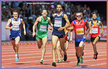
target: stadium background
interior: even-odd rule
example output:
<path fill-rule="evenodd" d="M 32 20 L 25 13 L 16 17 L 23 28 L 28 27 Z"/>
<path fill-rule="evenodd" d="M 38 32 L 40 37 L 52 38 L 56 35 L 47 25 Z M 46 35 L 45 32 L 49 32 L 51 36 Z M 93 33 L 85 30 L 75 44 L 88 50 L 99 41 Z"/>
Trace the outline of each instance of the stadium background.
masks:
<path fill-rule="evenodd" d="M 9 41 L 10 39 L 9 40 L 10 31 L 5 29 L 6 24 L 9 18 L 11 18 L 12 12 L 13 10 L 17 10 L 19 12 L 19 16 L 21 19 L 22 17 L 26 25 L 26 28 L 27 34 L 28 35 L 24 36 L 22 26 L 21 29 L 21 34 L 22 36 L 21 41 L 31 41 L 36 40 L 36 39 L 32 37 L 32 27 L 37 17 L 41 15 L 41 12 L 43 8 L 46 8 L 48 11 L 48 16 L 51 17 L 52 17 L 52 14 L 56 12 L 56 4 L 59 2 L 43 2 L 45 1 L 41 2 L 24 2 L 26 1 L 22 2 L 24 1 L 16 2 L 9 2 L 3 1 L 2 4 L 2 41 Z M 91 17 L 92 13 L 96 13 L 98 15 L 97 20 L 101 20 L 104 26 L 104 31 L 101 37 L 102 37 L 101 40 L 105 40 L 107 39 L 107 35 L 106 30 L 107 32 L 106 21 L 106 2 L 60 2 L 63 6 L 63 11 L 67 14 L 70 21 L 70 24 L 74 19 L 75 21 L 75 12 L 78 11 L 82 11 L 83 13 L 83 19 L 87 19 L 89 21 L 93 19 Z M 52 33 L 48 32 L 48 40 L 51 40 L 51 34 Z M 87 37 L 88 41 L 90 39 L 89 34 Z M 74 36 L 74 34 L 72 35 Z M 74 37 L 72 38 L 74 39 Z"/>

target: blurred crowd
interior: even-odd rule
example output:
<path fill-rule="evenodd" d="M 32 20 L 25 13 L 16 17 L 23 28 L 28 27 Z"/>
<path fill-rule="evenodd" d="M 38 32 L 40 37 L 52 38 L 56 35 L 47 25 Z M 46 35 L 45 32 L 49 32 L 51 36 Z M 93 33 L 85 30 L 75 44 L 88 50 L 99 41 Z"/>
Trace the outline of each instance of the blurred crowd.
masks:
<path fill-rule="evenodd" d="M 26 29 L 28 33 L 29 32 L 28 34 L 31 35 L 32 31 L 32 27 L 37 17 L 41 15 L 42 9 L 45 8 L 48 10 L 48 16 L 51 17 L 54 12 L 55 14 L 56 10 L 56 6 L 58 2 L 2 2 L 2 21 L 6 21 L 10 18 L 12 17 L 12 12 L 13 10 L 17 10 L 19 12 L 19 16 L 21 19 L 22 17 L 26 25 Z M 103 16 L 100 16 L 98 10 L 96 9 L 94 10 L 90 10 L 92 9 L 86 4 L 82 5 L 79 3 L 80 4 L 75 4 L 75 2 L 60 2 L 63 6 L 63 11 L 67 14 L 70 21 L 71 23 L 74 19 L 75 21 L 75 12 L 78 11 L 82 11 L 83 13 L 83 19 L 85 19 L 89 21 L 93 19 L 91 17 L 92 13 L 96 13 L 98 17 L 97 18 L 97 19 L 102 21 L 103 20 Z M 30 36 L 28 39 L 31 38 Z"/>

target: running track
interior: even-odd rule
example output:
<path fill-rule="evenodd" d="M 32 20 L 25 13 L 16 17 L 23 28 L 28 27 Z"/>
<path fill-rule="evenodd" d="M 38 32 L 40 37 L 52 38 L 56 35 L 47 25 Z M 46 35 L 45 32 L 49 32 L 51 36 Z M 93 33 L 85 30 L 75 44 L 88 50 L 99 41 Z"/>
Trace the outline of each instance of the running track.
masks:
<path fill-rule="evenodd" d="M 77 60 L 75 56 L 75 50 L 74 43 L 69 43 L 69 47 L 67 51 L 68 57 L 68 58 L 67 62 L 61 63 L 57 63 L 57 65 L 58 66 L 54 67 L 50 64 L 52 64 L 52 47 L 51 43 L 48 43 L 46 47 L 46 52 L 44 60 L 44 64 L 40 64 L 41 52 L 40 48 L 39 50 L 36 44 L 33 44 L 33 41 L 32 43 L 28 42 L 28 44 L 24 43 L 20 44 L 19 49 L 19 56 L 20 58 L 18 62 L 16 62 L 14 57 L 15 55 L 15 53 L 14 52 L 11 44 L 6 44 L 6 42 L 3 46 L 2 44 L 2 61 L 1 59 L 2 63 L 2 68 L 107 68 L 107 42 L 98 42 L 97 44 L 97 48 L 99 55 L 98 54 L 98 59 L 96 60 L 93 59 L 93 49 L 91 45 L 91 43 L 85 43 L 85 48 L 84 52 L 85 52 L 83 59 L 84 59 L 84 63 L 82 64 L 78 67 L 76 65 L 77 62 L 75 61 Z"/>

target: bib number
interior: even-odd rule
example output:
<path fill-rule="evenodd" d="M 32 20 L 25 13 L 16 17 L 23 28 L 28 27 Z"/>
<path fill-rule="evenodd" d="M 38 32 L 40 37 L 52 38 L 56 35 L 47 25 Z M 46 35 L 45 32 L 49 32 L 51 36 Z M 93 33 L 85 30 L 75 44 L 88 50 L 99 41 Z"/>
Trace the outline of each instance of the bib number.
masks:
<path fill-rule="evenodd" d="M 83 28 L 80 28 L 76 29 L 77 36 L 78 35 L 83 35 L 84 33 L 84 29 Z"/>
<path fill-rule="evenodd" d="M 98 33 L 98 28 L 92 28 L 92 33 L 94 34 Z"/>
<path fill-rule="evenodd" d="M 40 29 L 38 30 L 42 31 L 46 31 L 47 27 L 44 25 L 40 25 Z"/>
<path fill-rule="evenodd" d="M 61 27 L 62 25 L 62 19 L 55 19 L 54 26 L 57 27 Z"/>

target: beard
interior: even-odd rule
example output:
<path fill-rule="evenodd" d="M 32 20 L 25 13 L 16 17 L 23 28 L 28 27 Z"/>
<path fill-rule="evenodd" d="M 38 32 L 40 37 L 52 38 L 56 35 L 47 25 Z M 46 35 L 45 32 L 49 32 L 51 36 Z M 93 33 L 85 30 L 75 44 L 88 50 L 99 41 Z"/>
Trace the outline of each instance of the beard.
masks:
<path fill-rule="evenodd" d="M 57 10 L 58 14 L 59 13 L 63 10 Z"/>

